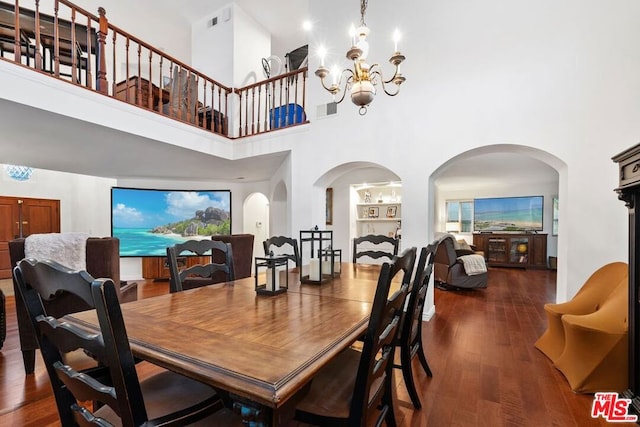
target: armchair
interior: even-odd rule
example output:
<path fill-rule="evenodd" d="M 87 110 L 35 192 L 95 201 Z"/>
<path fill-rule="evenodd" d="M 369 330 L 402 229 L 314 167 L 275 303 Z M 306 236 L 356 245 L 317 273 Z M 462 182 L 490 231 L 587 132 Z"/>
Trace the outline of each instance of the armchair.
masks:
<path fill-rule="evenodd" d="M 434 281 L 436 285 L 441 288 L 460 288 L 475 289 L 487 287 L 487 271 L 484 258 L 480 255 L 476 254 L 460 255 L 456 252 L 455 245 L 455 240 L 452 235 L 446 234 L 437 240 L 437 246 L 434 263 Z"/>
<path fill-rule="evenodd" d="M 96 278 L 111 278 L 115 283 L 120 284 L 120 274 L 119 239 L 111 237 L 100 238 L 96 237 L 88 237 L 86 244 L 86 271 Z M 15 298 L 20 344 L 26 374 L 34 373 L 35 364 L 35 352 L 38 347 L 34 331 L 24 304 L 20 298 Z M 58 316 L 82 310 L 84 306 L 76 304 L 72 297 L 67 296 L 56 299 L 55 306 L 47 306 L 47 310 L 54 316 Z M 21 238 L 8 241 L 11 265 L 14 266 L 25 257 L 25 238 Z M 121 302 L 136 300 L 137 293 L 135 284 L 116 287 L 116 291 Z M 14 279 L 14 291 L 16 296 L 20 295 Z"/>

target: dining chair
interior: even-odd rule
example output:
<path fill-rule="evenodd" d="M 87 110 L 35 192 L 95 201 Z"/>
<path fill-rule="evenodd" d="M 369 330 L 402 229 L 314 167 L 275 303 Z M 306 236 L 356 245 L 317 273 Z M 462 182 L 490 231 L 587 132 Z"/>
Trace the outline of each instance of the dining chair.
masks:
<path fill-rule="evenodd" d="M 263 240 L 263 245 L 265 256 L 269 256 L 270 252 L 274 251 L 274 255 L 281 256 L 285 256 L 294 263 L 296 267 L 300 267 L 301 263 L 299 248 L 297 239 L 284 236 L 273 236 L 264 241 Z"/>
<path fill-rule="evenodd" d="M 45 260 L 23 259 L 13 271 L 21 297 L 24 301 L 37 336 L 43 358 L 53 390 L 62 426 L 95 425 L 149 426 L 153 425 L 180 426 L 193 423 L 203 426 L 219 425 L 220 421 L 242 425 L 232 412 L 224 407 L 222 399 L 212 387 L 165 369 L 140 382 L 136 369 L 114 283 L 111 279 L 94 279 L 84 271 L 71 270 L 53 261 Z M 94 308 L 99 324 L 99 331 L 89 331 L 69 324 L 62 318 L 50 316 L 41 301 L 53 298 L 60 293 L 68 293 L 83 301 L 86 306 Z M 63 355 L 77 349 L 82 349 L 101 362 L 95 370 L 81 371 L 64 360 Z"/>
<path fill-rule="evenodd" d="M 386 258 L 390 260 L 398 254 L 399 240 L 395 238 L 382 235 L 370 235 L 372 234 L 359 237 L 353 239 L 353 262 L 354 264 L 358 262 L 359 258 L 368 257 L 373 259 Z"/>
<path fill-rule="evenodd" d="M 322 368 L 312 379 L 309 390 L 296 407 L 295 417 L 299 422 L 322 426 L 363 426 L 372 424 L 379 425 L 385 420 L 387 426 L 394 427 L 396 423 L 393 405 L 393 364 L 395 349 L 394 343 L 399 328 L 404 304 L 409 288 L 409 279 L 412 274 L 416 256 L 416 248 L 412 247 L 390 262 L 382 264 L 371 312 L 361 351 L 348 347 Z M 404 275 L 396 291 L 391 292 L 392 282 L 399 283 L 393 279 L 400 274 Z"/>
<path fill-rule="evenodd" d="M 235 280 L 233 261 L 233 254 L 231 244 L 215 240 L 208 240 L 190 240 L 166 248 L 169 266 L 170 276 L 170 292 L 172 293 L 220 282 Z M 179 263 L 179 257 L 186 252 L 192 255 L 194 254 L 200 256 L 211 255 L 212 262 L 205 264 L 199 264 L 180 269 Z M 222 263 L 214 262 L 213 259 L 225 259 Z"/>
<path fill-rule="evenodd" d="M 413 405 L 416 409 L 420 409 L 422 405 L 414 381 L 412 363 L 412 359 L 417 356 L 427 376 L 432 378 L 432 373 L 426 358 L 422 341 L 422 317 L 430 279 L 433 269 L 433 265 L 437 243 L 433 243 L 421 249 L 416 269 L 415 275 L 403 315 L 399 332 L 395 344 L 400 350 L 400 364 L 394 364 L 395 368 L 402 370 L 404 381 Z"/>

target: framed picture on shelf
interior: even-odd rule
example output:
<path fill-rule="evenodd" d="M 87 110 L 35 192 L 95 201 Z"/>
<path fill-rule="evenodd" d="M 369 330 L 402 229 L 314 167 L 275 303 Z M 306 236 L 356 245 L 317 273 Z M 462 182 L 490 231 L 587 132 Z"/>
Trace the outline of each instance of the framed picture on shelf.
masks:
<path fill-rule="evenodd" d="M 397 210 L 397 206 L 390 206 L 387 208 L 387 212 L 386 214 L 387 218 L 392 218 L 396 217 Z"/>
<path fill-rule="evenodd" d="M 368 213 L 368 217 L 371 218 L 378 218 L 379 216 L 379 208 L 377 207 L 370 207 Z"/>

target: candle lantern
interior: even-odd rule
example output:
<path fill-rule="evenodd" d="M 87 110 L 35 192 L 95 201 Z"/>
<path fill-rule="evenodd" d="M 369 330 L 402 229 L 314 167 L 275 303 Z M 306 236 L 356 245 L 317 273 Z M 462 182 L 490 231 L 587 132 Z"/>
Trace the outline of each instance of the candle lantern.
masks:
<path fill-rule="evenodd" d="M 327 257 L 327 262 L 323 262 L 323 255 L 325 251 L 330 251 L 332 246 L 332 230 L 319 230 L 317 226 L 311 230 L 300 230 L 300 237 L 301 251 L 300 251 L 302 270 L 300 277 L 300 283 L 321 284 L 333 279 L 333 272 L 331 267 L 333 258 Z"/>
<path fill-rule="evenodd" d="M 319 251 L 319 257 L 324 265 L 323 267 L 323 271 L 329 271 L 332 277 L 339 277 L 341 273 L 342 251 L 339 249 L 332 249 L 330 246 L 329 248 Z"/>
<path fill-rule="evenodd" d="M 271 296 L 286 292 L 288 288 L 288 273 L 287 268 L 289 259 L 285 256 L 274 256 L 272 251 L 268 257 L 255 257 L 255 290 L 258 294 Z M 264 282 L 261 281 L 261 273 L 264 273 Z"/>

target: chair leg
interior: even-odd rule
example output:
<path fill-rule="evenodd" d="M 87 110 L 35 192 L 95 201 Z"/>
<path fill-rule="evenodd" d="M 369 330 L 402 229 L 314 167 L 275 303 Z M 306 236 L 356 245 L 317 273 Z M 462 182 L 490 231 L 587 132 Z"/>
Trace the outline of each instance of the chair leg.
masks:
<path fill-rule="evenodd" d="M 422 405 L 414 383 L 412 368 L 412 361 L 410 349 L 402 347 L 401 352 L 401 368 L 405 384 L 406 387 L 413 405 L 417 409 L 421 409 Z"/>
<path fill-rule="evenodd" d="M 387 389 L 385 395 L 387 397 L 383 397 L 382 404 L 387 406 L 387 411 L 384 418 L 385 418 L 386 426 L 389 427 L 395 427 L 397 426 L 396 422 L 394 404 L 396 400 L 394 394 L 394 388 L 392 376 L 393 368 L 389 369 L 389 374 L 385 380 Z M 379 423 L 382 420 L 378 420 Z"/>
<path fill-rule="evenodd" d="M 428 377 L 433 377 L 432 371 L 431 371 L 425 356 L 424 353 L 421 341 L 420 340 L 417 351 L 419 359 L 424 370 Z"/>
<path fill-rule="evenodd" d="M 34 373 L 35 365 L 35 350 L 22 350 L 23 361 L 26 374 L 30 374 Z"/>

